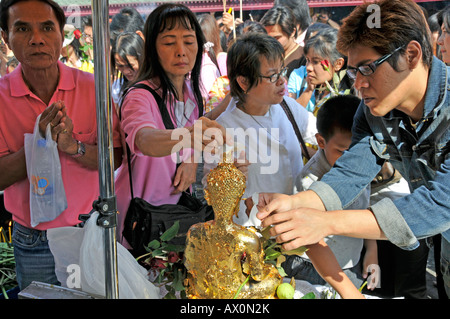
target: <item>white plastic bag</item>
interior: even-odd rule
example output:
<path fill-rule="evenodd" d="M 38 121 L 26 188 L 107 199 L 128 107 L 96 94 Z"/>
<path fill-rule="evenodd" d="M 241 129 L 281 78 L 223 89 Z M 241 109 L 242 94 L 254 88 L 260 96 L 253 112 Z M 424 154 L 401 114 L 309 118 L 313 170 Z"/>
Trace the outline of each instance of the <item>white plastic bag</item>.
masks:
<path fill-rule="evenodd" d="M 39 115 L 36 121 L 33 134 L 25 134 L 24 141 L 24 145 L 28 178 L 30 182 L 30 208 L 31 226 L 34 227 L 40 223 L 54 220 L 57 217 L 67 208 L 67 201 L 61 173 L 61 166 L 56 142 L 52 139 L 51 135 L 50 124 L 46 127 L 46 138 L 42 137 L 39 131 L 39 120 L 41 115 Z"/>
<path fill-rule="evenodd" d="M 79 269 L 80 248 L 84 237 L 84 229 L 76 227 L 60 227 L 47 230 L 47 236 L 50 249 L 54 257 L 55 263 L 55 271 L 57 278 L 61 285 L 61 286 L 73 289 L 81 289 L 81 275 Z"/>
<path fill-rule="evenodd" d="M 80 280 L 79 278 L 81 290 L 92 295 L 105 296 L 105 268 L 104 229 L 97 225 L 98 212 L 94 212 L 90 217 L 83 228 L 64 227 L 53 229 L 48 229 L 47 234 L 50 248 L 55 258 L 55 267 L 57 276 L 62 285 L 66 287 L 68 282 L 73 283 L 72 278 L 68 278 L 68 267 L 75 265 L 79 266 Z M 147 270 L 140 265 L 126 248 L 117 242 L 117 258 L 119 297 L 121 299 L 160 299 L 160 289 L 151 283 L 147 277 Z"/>

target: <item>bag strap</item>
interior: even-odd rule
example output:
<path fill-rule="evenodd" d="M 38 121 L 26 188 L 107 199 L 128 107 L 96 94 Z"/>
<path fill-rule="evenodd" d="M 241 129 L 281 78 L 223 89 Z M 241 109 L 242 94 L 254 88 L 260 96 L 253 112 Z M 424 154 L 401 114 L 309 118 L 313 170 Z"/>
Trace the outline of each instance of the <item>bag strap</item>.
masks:
<path fill-rule="evenodd" d="M 301 135 L 300 131 L 291 111 L 287 104 L 285 100 L 283 98 L 283 100 L 280 104 L 282 107 L 292 125 L 296 135 L 301 145 L 303 155 L 307 160 L 311 160 L 305 143 Z"/>
<path fill-rule="evenodd" d="M 144 89 L 148 91 L 152 94 L 156 101 L 160 112 L 162 117 L 163 122 L 166 129 L 174 129 L 174 126 L 166 107 L 163 103 L 162 99 L 156 91 L 147 85 L 142 83 L 138 83 L 127 89 L 124 93 L 122 97 L 122 104 L 125 97 L 132 89 Z M 131 198 L 133 199 L 134 195 L 132 179 L 131 162 L 131 152 L 129 146 L 125 141 L 127 153 L 128 168 L 130 185 Z M 119 120 L 121 120 L 122 116 L 121 117 L 122 105 L 119 110 Z M 179 164 L 177 164 L 178 169 Z"/>
<path fill-rule="evenodd" d="M 174 126 L 166 106 L 162 103 L 162 99 L 156 91 L 149 86 L 145 84 L 141 83 L 138 83 L 127 89 L 124 93 L 122 98 L 122 102 L 127 94 L 133 89 L 144 89 L 148 91 L 152 94 L 156 101 L 165 127 L 167 129 L 174 129 Z M 121 113 L 122 107 L 120 107 L 120 115 Z"/>

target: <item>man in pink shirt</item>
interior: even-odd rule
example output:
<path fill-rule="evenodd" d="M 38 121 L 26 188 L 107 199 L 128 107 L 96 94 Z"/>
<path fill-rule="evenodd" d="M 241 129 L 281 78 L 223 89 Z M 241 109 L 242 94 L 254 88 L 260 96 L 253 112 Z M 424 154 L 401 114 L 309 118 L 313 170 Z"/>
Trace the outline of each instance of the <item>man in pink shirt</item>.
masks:
<path fill-rule="evenodd" d="M 14 53 L 20 64 L 17 69 L 0 80 L 0 189 L 4 191 L 6 209 L 13 215 L 14 223 L 13 238 L 17 278 L 20 288 L 24 288 L 34 280 L 54 284 L 58 284 L 54 270 L 54 261 L 46 237 L 46 229 L 79 224 L 78 215 L 91 211 L 93 202 L 99 195 L 96 106 L 95 101 L 95 85 L 93 75 L 63 65 L 59 60 L 60 53 L 64 37 L 63 30 L 65 19 L 63 10 L 52 0 L 39 1 L 3 0 L 0 5 L 0 25 L 5 42 Z M 24 145 L 24 134 L 33 132 L 35 121 L 40 113 L 39 129 L 43 136 L 46 128 L 50 124 L 53 139 L 57 142 L 61 165 L 62 177 L 68 204 L 68 208 L 52 221 L 40 223 L 33 229 L 30 224 L 29 183 L 27 175 Z M 122 152 L 121 142 L 117 117 L 114 114 L 114 143 L 116 168 L 120 164 Z"/>

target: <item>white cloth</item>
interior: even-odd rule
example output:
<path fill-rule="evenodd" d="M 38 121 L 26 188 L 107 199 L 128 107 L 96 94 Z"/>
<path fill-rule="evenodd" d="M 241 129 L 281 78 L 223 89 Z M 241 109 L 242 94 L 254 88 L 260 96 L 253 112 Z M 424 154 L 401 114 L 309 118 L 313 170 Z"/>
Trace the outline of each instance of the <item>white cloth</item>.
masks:
<path fill-rule="evenodd" d="M 188 99 L 185 103 L 181 101 L 176 101 L 174 109 L 175 116 L 177 124 L 177 127 L 184 127 L 190 117 L 196 106 L 196 104 L 190 99 Z"/>
<path fill-rule="evenodd" d="M 237 108 L 235 99 L 233 98 L 226 110 L 217 118 L 217 122 L 234 134 L 235 141 L 244 145 L 246 157 L 251 163 L 248 168 L 248 173 L 246 189 L 243 198 L 247 198 L 258 192 L 273 192 L 287 194 L 293 194 L 295 189 L 295 181 L 303 166 L 301 147 L 293 128 L 280 104 L 272 105 L 267 113 L 263 116 L 252 116 Z M 293 99 L 285 97 L 286 102 L 291 110 L 305 142 L 316 145 L 315 135 L 316 131 L 316 118 Z M 245 213 L 245 203 L 241 201 L 238 217 L 234 217 L 235 222 L 242 225 L 247 223 L 248 217 Z M 215 162 L 211 163 L 211 158 L 205 153 L 204 175 L 217 165 L 218 157 Z"/>
<path fill-rule="evenodd" d="M 123 78 L 118 78 L 120 79 L 117 79 L 112 83 L 111 92 L 112 99 L 114 103 L 118 106 L 120 105 L 121 101 L 121 91 L 123 84 L 124 83 Z"/>

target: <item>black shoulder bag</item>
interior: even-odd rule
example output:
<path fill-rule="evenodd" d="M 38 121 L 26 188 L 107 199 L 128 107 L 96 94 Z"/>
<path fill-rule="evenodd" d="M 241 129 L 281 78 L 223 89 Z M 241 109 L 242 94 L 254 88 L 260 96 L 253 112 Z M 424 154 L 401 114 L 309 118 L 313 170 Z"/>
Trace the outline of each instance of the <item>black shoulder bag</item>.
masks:
<path fill-rule="evenodd" d="M 179 245 L 185 245 L 186 235 L 190 227 L 194 224 L 214 219 L 214 213 L 211 206 L 202 204 L 202 202 L 194 196 L 187 192 L 183 192 L 177 204 L 166 204 L 158 206 L 154 206 L 142 198 L 134 197 L 132 180 L 131 157 L 130 147 L 126 145 L 127 151 L 128 167 L 130 183 L 131 199 L 124 223 L 123 235 L 132 248 L 131 253 L 136 257 L 146 253 L 145 248 L 151 240 L 157 239 L 178 220 L 180 224 L 179 233 L 168 243 Z M 166 129 L 173 129 L 174 127 L 167 109 L 163 104 L 161 98 L 153 89 L 146 85 L 142 84 L 138 84 L 129 89 L 139 88 L 145 89 L 152 93 L 158 105 Z M 124 95 L 124 96 L 130 91 L 127 90 Z"/>

